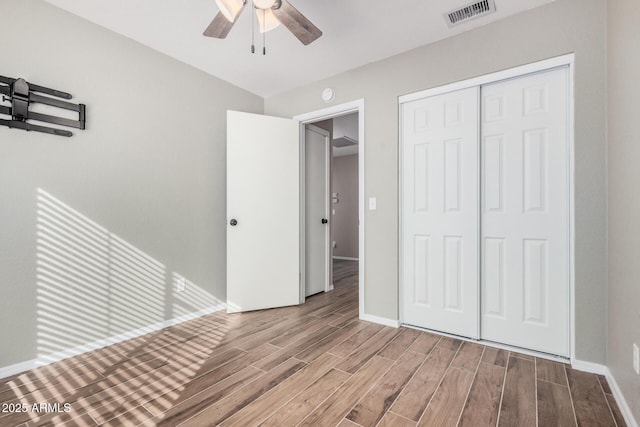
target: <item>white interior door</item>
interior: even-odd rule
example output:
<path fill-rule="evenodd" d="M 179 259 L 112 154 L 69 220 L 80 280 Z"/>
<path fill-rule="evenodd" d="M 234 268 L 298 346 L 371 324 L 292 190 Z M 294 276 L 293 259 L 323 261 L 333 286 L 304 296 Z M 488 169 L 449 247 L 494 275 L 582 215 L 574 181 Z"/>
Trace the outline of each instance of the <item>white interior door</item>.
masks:
<path fill-rule="evenodd" d="M 239 112 L 229 111 L 227 118 L 227 309 L 230 313 L 300 304 L 300 176 L 299 123 L 293 120 Z"/>
<path fill-rule="evenodd" d="M 568 131 L 568 69 L 564 68 L 488 85 L 482 87 L 482 245 L 482 301 L 481 338 L 563 356 L 569 356 L 569 222 Z"/>
<path fill-rule="evenodd" d="M 403 104 L 402 143 L 402 247 L 403 323 L 474 338 L 478 337 L 478 150 L 479 119 L 478 114 L 479 97 L 478 88 L 471 88 Z"/>
<path fill-rule="evenodd" d="M 305 130 L 305 297 L 327 290 L 329 286 L 329 252 L 330 248 L 329 243 L 330 235 L 329 212 L 330 144 L 328 132 L 313 125 L 306 125 Z"/>

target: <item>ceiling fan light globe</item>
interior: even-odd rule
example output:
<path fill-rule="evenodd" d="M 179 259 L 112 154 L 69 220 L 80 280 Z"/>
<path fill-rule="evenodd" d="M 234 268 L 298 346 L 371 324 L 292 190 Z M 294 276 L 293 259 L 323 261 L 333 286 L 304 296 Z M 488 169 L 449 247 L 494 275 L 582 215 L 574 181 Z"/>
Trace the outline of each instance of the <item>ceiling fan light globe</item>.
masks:
<path fill-rule="evenodd" d="M 244 4 L 244 0 L 216 0 L 216 4 L 221 12 L 228 21 L 234 23 L 242 9 Z"/>
<path fill-rule="evenodd" d="M 254 6 L 258 9 L 270 9 L 275 5 L 276 1 L 277 0 L 253 0 Z"/>
<path fill-rule="evenodd" d="M 276 28 L 280 25 L 280 21 L 276 17 L 271 9 L 256 9 L 256 13 L 258 20 L 260 31 L 260 33 L 264 33 L 272 30 Z"/>

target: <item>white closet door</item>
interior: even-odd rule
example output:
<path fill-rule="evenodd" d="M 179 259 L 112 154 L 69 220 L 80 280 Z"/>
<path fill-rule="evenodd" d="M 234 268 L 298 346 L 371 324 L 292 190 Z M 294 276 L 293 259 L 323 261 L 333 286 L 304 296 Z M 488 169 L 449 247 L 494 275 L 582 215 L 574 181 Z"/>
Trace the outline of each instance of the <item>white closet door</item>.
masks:
<path fill-rule="evenodd" d="M 471 88 L 403 104 L 402 143 L 402 243 L 403 323 L 474 338 L 478 336 L 478 176 L 479 93 L 478 88 Z"/>
<path fill-rule="evenodd" d="M 482 198 L 481 245 L 482 297 L 481 338 L 563 356 L 569 356 L 569 234 L 568 119 L 568 69 L 562 68 L 482 87 L 482 135 L 481 190 Z"/>

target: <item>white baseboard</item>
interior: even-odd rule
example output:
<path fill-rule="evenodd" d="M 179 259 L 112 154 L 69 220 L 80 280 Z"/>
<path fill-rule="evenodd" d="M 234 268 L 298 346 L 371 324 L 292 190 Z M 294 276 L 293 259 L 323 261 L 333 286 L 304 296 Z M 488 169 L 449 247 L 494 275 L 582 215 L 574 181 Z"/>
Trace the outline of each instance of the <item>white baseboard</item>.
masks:
<path fill-rule="evenodd" d="M 359 258 L 349 257 L 335 256 L 331 257 L 334 259 L 341 260 L 355 261 L 359 261 Z"/>
<path fill-rule="evenodd" d="M 572 359 L 571 364 L 574 369 L 591 373 L 603 375 L 605 376 L 615 399 L 628 427 L 639 427 L 639 425 L 618 385 L 616 380 L 607 366 L 590 362 L 588 362 Z"/>
<path fill-rule="evenodd" d="M 634 417 L 632 412 L 614 377 L 607 367 L 607 372 L 606 376 L 610 386 L 613 395 L 626 422 L 628 427 L 639 427 L 638 421 Z"/>
<path fill-rule="evenodd" d="M 604 375 L 608 374 L 608 368 L 604 365 L 596 363 L 578 360 L 573 358 L 571 361 L 571 367 L 577 370 L 595 374 Z"/>
<path fill-rule="evenodd" d="M 15 364 L 0 368 L 0 379 L 8 377 L 16 374 L 22 372 L 27 371 L 36 367 L 36 363 L 35 359 Z"/>
<path fill-rule="evenodd" d="M 400 324 L 399 320 L 394 320 L 376 316 L 368 314 L 362 314 L 359 316 L 360 320 L 361 320 L 379 324 L 386 326 L 389 326 L 395 328 L 399 328 Z"/>
<path fill-rule="evenodd" d="M 4 367 L 0 367 L 0 379 L 7 377 L 42 366 L 46 365 L 71 357 L 134 338 L 172 326 L 187 321 L 226 309 L 226 304 L 222 304 L 171 319 L 160 322 L 100 340 L 82 345 L 49 355 L 43 356 L 37 358 Z"/>

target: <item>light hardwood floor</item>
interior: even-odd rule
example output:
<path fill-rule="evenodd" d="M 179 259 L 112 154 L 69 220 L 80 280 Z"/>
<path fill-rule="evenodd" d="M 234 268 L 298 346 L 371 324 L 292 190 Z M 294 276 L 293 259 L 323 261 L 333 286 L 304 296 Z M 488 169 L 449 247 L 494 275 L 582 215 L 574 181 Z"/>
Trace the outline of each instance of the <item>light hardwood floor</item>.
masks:
<path fill-rule="evenodd" d="M 0 426 L 72 425 L 251 426 L 452 426 L 621 426 L 625 425 L 604 377 L 583 373 L 551 361 L 404 328 L 395 329 L 358 320 L 357 262 L 335 261 L 335 291 L 310 297 L 303 306 L 240 314 L 217 313 L 12 377 L 0 381 L 0 403 L 70 403 L 71 412 L 58 414 L 30 413 L 0 414 Z"/>

